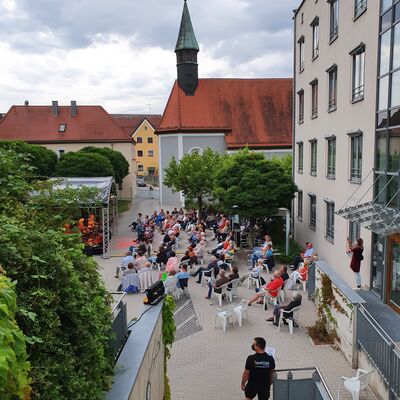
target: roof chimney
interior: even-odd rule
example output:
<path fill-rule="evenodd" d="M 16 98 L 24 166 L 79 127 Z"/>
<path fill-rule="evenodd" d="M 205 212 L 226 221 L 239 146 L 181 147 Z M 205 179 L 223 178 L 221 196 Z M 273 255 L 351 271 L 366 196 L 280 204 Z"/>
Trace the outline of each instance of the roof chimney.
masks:
<path fill-rule="evenodd" d="M 57 116 L 58 114 L 58 101 L 52 101 L 51 115 L 53 116 Z"/>
<path fill-rule="evenodd" d="M 75 101 L 71 101 L 71 116 L 73 117 L 77 116 L 77 102 Z"/>

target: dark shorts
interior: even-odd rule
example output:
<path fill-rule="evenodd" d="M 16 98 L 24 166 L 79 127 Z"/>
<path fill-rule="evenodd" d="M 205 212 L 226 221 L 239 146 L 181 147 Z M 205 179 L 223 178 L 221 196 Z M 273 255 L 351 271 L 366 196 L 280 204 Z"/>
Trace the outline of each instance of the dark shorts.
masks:
<path fill-rule="evenodd" d="M 247 398 L 254 399 L 258 394 L 258 400 L 268 400 L 270 397 L 270 393 L 269 388 L 258 388 L 246 386 L 245 391 L 245 395 Z"/>

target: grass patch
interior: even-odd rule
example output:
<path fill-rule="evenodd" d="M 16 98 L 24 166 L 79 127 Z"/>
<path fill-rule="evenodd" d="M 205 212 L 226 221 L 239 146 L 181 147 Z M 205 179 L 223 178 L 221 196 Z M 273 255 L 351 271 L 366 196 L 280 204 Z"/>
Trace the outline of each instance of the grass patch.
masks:
<path fill-rule="evenodd" d="M 119 200 L 118 203 L 118 213 L 122 213 L 128 211 L 129 211 L 131 205 L 131 201 L 127 200 Z"/>

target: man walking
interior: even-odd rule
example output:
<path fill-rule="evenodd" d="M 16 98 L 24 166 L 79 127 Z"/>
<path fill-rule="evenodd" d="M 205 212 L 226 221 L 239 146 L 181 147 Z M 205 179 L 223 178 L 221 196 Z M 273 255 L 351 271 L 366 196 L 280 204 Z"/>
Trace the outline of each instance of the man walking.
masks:
<path fill-rule="evenodd" d="M 268 400 L 270 397 L 270 386 L 272 382 L 272 374 L 275 368 L 275 363 L 274 358 L 265 352 L 266 342 L 264 338 L 260 337 L 256 337 L 253 341 L 252 348 L 255 352 L 255 354 L 249 356 L 246 361 L 245 369 L 242 376 L 241 387 L 244 392 L 245 392 L 246 400 L 253 400 L 257 395 L 259 400 Z"/>

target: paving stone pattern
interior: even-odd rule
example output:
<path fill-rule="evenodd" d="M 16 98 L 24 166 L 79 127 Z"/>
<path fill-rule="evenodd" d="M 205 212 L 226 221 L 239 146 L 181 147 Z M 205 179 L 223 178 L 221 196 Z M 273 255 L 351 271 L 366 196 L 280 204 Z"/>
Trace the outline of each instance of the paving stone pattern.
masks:
<path fill-rule="evenodd" d="M 244 319 L 242 327 L 229 325 L 225 334 L 220 327 L 215 327 L 216 300 L 212 306 L 204 297 L 207 293 L 207 288 L 195 283 L 195 279 L 189 279 L 189 287 L 190 299 L 183 294 L 177 304 L 175 315 L 177 326 L 175 341 L 172 347 L 172 354 L 167 366 L 173 400 L 222 400 L 245 399 L 240 387 L 241 376 L 247 356 L 252 353 L 251 344 L 255 336 L 265 337 L 268 346 L 276 348 L 276 369 L 311 367 L 319 367 L 335 400 L 341 376 L 354 377 L 355 373 L 340 352 L 335 350 L 330 346 L 313 346 L 303 327 L 312 325 L 316 317 L 316 310 L 314 304 L 308 301 L 306 293 L 303 293 L 303 305 L 299 318 L 300 327 L 294 329 L 294 336 L 290 335 L 285 325 L 280 331 L 265 319 L 272 315 L 272 305 L 265 312 L 260 305 L 254 304 L 249 308 L 248 319 Z M 131 211 L 120 216 L 120 232 L 117 239 L 128 242 L 132 236 L 127 226 L 138 212 L 149 214 L 159 207 L 155 200 L 136 199 Z M 105 260 L 98 258 L 102 275 L 109 290 L 115 290 L 118 285 L 118 280 L 114 278 L 115 267 L 119 262 L 119 258 L 112 258 Z M 128 318 L 138 317 L 142 308 L 143 294 L 128 295 Z M 242 298 L 248 299 L 254 292 L 254 287 L 249 288 L 244 284 L 238 288 L 239 297 L 233 301 L 239 303 Z M 244 260 L 235 259 L 234 263 L 239 267 L 239 274 L 248 273 L 248 268 Z M 211 249 L 216 243 L 207 232 L 207 248 Z M 341 391 L 340 399 L 350 400 L 351 396 L 347 392 Z M 179 252 L 184 250 L 185 244 L 182 239 L 179 244 Z M 162 237 L 158 234 L 155 240 L 155 249 Z M 112 254 L 121 254 L 121 249 L 112 250 Z M 264 279 L 269 280 L 270 276 L 265 273 Z M 367 398 L 364 392 L 359 399 Z M 370 399 L 374 398 L 370 392 Z"/>

